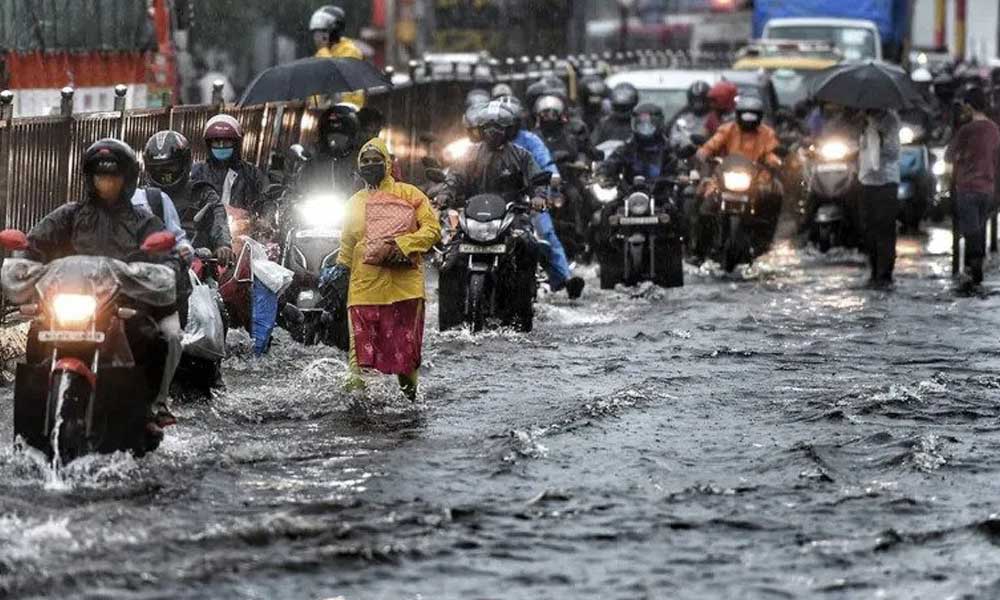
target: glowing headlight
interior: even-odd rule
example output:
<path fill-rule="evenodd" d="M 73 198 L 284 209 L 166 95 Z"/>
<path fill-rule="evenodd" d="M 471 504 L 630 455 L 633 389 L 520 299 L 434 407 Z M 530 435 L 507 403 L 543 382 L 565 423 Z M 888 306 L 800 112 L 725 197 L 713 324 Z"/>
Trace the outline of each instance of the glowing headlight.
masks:
<path fill-rule="evenodd" d="M 730 171 L 723 173 L 724 185 L 727 190 L 734 192 L 744 192 L 748 191 L 751 185 L 752 179 L 751 175 L 748 173 L 740 171 Z"/>
<path fill-rule="evenodd" d="M 89 321 L 94 317 L 97 306 L 96 300 L 93 296 L 77 294 L 57 294 L 52 303 L 55 318 L 59 323 L 67 325 L 78 324 L 83 324 Z"/>
<path fill-rule="evenodd" d="M 635 193 L 628 197 L 626 202 L 629 215 L 638 216 L 642 216 L 647 215 L 650 211 L 651 205 L 650 198 L 648 195 L 641 193 Z"/>
<path fill-rule="evenodd" d="M 618 196 L 618 191 L 617 187 L 603 187 L 599 184 L 595 183 L 590 188 L 592 194 L 598 201 L 605 204 L 616 200 Z"/>
<path fill-rule="evenodd" d="M 298 213 L 304 224 L 309 227 L 336 227 L 341 225 L 344 215 L 344 204 L 340 198 L 333 196 L 314 196 L 297 205 Z"/>
<path fill-rule="evenodd" d="M 838 161 L 843 160 L 847 157 L 849 150 L 847 144 L 841 141 L 830 141 L 821 145 L 819 151 L 821 157 L 826 160 L 831 161 Z"/>
<path fill-rule="evenodd" d="M 447 144 L 443 150 L 444 159 L 449 162 L 454 162 L 465 156 L 475 144 L 468 138 L 462 138 Z"/>
<path fill-rule="evenodd" d="M 937 177 L 941 177 L 948 173 L 949 168 L 949 164 L 943 160 L 938 160 L 933 163 L 932 167 L 932 171 L 933 175 Z"/>
<path fill-rule="evenodd" d="M 499 236 L 502 226 L 502 220 L 495 220 L 487 222 L 480 222 L 472 220 L 466 220 L 463 225 L 463 229 L 471 240 L 483 243 L 488 243 L 496 240 Z"/>
<path fill-rule="evenodd" d="M 905 145 L 913 143 L 915 139 L 916 135 L 914 130 L 911 127 L 905 126 L 900 129 L 899 134 L 899 140 L 901 144 Z"/>

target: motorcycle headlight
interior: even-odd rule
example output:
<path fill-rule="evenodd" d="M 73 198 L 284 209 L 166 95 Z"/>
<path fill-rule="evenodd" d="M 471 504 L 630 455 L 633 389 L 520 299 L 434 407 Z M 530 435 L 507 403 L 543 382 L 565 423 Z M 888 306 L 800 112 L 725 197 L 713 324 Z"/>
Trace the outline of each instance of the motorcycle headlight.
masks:
<path fill-rule="evenodd" d="M 341 226 L 344 215 L 344 204 L 341 198 L 333 196 L 313 196 L 298 204 L 296 208 L 303 223 L 310 227 L 321 228 L 335 228 Z"/>
<path fill-rule="evenodd" d="M 464 224 L 465 231 L 467 235 L 471 240 L 483 243 L 488 243 L 496 240 L 500 233 L 502 221 L 497 220 L 486 222 L 481 222 L 467 219 Z"/>
<path fill-rule="evenodd" d="M 628 213 L 629 215 L 642 216 L 649 214 L 651 207 L 650 197 L 648 195 L 641 193 L 637 193 L 629 196 L 626 202 Z"/>
<path fill-rule="evenodd" d="M 821 145 L 819 151 L 820 155 L 824 160 L 833 161 L 840 161 L 845 159 L 850 151 L 847 144 L 841 141 L 830 141 Z"/>
<path fill-rule="evenodd" d="M 916 136 L 914 129 L 908 126 L 905 126 L 900 129 L 899 134 L 899 140 L 901 144 L 906 145 L 911 144 L 915 140 Z"/>
<path fill-rule="evenodd" d="M 724 184 L 725 188 L 729 191 L 736 192 L 745 192 L 749 190 L 752 182 L 752 178 L 750 174 L 742 171 L 730 171 L 723 174 Z"/>
<path fill-rule="evenodd" d="M 594 197 L 603 204 L 609 203 L 617 199 L 618 195 L 618 191 L 617 187 L 604 187 L 597 183 L 591 185 L 590 190 Z"/>
<path fill-rule="evenodd" d="M 932 167 L 932 171 L 933 175 L 937 177 L 941 177 L 947 174 L 949 170 L 950 165 L 946 161 L 942 160 L 938 160 L 933 163 Z"/>
<path fill-rule="evenodd" d="M 72 294 L 57 294 L 52 301 L 52 307 L 56 321 L 64 325 L 79 325 L 87 323 L 94 318 L 97 306 L 97 300 L 92 295 Z"/>
<path fill-rule="evenodd" d="M 468 138 L 462 138 L 449 143 L 443 150 L 443 155 L 447 162 L 454 162 L 465 156 L 475 144 Z"/>

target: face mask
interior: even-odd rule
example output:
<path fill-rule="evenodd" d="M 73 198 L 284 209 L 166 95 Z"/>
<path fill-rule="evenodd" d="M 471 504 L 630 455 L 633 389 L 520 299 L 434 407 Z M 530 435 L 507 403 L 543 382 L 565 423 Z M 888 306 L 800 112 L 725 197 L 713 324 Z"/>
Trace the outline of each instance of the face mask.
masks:
<path fill-rule="evenodd" d="M 482 137 L 491 149 L 499 149 L 506 141 L 506 134 L 502 129 L 494 128 L 485 128 L 482 132 Z"/>
<path fill-rule="evenodd" d="M 385 178 L 386 174 L 386 166 L 383 162 L 378 164 L 369 164 L 360 166 L 359 169 L 360 175 L 367 185 L 374 188 L 378 187 Z"/>
<path fill-rule="evenodd" d="M 232 158 L 234 154 L 234 148 L 212 148 L 211 151 L 214 158 L 219 161 L 225 162 Z"/>

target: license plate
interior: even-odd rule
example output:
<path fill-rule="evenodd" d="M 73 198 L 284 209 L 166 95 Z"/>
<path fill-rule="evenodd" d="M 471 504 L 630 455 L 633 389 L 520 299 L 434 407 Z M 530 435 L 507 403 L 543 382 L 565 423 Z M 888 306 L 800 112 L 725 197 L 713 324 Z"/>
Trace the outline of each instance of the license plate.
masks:
<path fill-rule="evenodd" d="M 459 251 L 464 254 L 506 254 L 507 248 L 505 244 L 482 246 L 470 244 L 460 244 Z"/>
<path fill-rule="evenodd" d="M 40 342 L 53 343 L 62 343 L 83 342 L 99 344 L 104 342 L 106 335 L 102 332 L 78 331 L 43 331 L 38 333 L 38 338 Z"/>
<path fill-rule="evenodd" d="M 660 223 L 660 218 L 656 216 L 651 216 L 647 217 L 623 217 L 619 220 L 621 225 L 655 225 Z"/>
<path fill-rule="evenodd" d="M 840 172 L 844 172 L 848 170 L 847 164 L 842 163 L 828 163 L 817 165 L 817 172 L 821 173 Z"/>
<path fill-rule="evenodd" d="M 749 196 L 744 194 L 737 194 L 729 192 L 724 192 L 722 195 L 722 200 L 726 202 L 735 203 L 745 203 L 749 202 Z"/>
<path fill-rule="evenodd" d="M 340 229 L 306 229 L 304 230 L 300 230 L 295 233 L 295 237 L 298 239 L 322 239 L 326 238 L 335 239 L 340 239 L 342 232 Z"/>

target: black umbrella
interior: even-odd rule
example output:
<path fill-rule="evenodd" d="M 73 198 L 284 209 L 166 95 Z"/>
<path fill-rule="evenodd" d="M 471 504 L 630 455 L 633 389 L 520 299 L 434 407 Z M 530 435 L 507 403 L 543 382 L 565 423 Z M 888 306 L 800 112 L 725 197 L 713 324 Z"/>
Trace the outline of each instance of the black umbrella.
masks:
<path fill-rule="evenodd" d="M 240 103 L 244 106 L 269 102 L 304 100 L 317 95 L 325 95 L 392 86 L 389 80 L 370 63 L 356 59 L 344 58 L 308 58 L 266 69 L 249 86 Z"/>
<path fill-rule="evenodd" d="M 814 97 L 821 101 L 833 103 L 859 110 L 878 109 L 905 109 L 921 102 L 921 94 L 911 83 L 908 74 L 901 68 L 881 62 L 869 61 L 862 63 L 848 63 L 832 67 L 829 72 L 818 77 L 814 85 Z"/>

